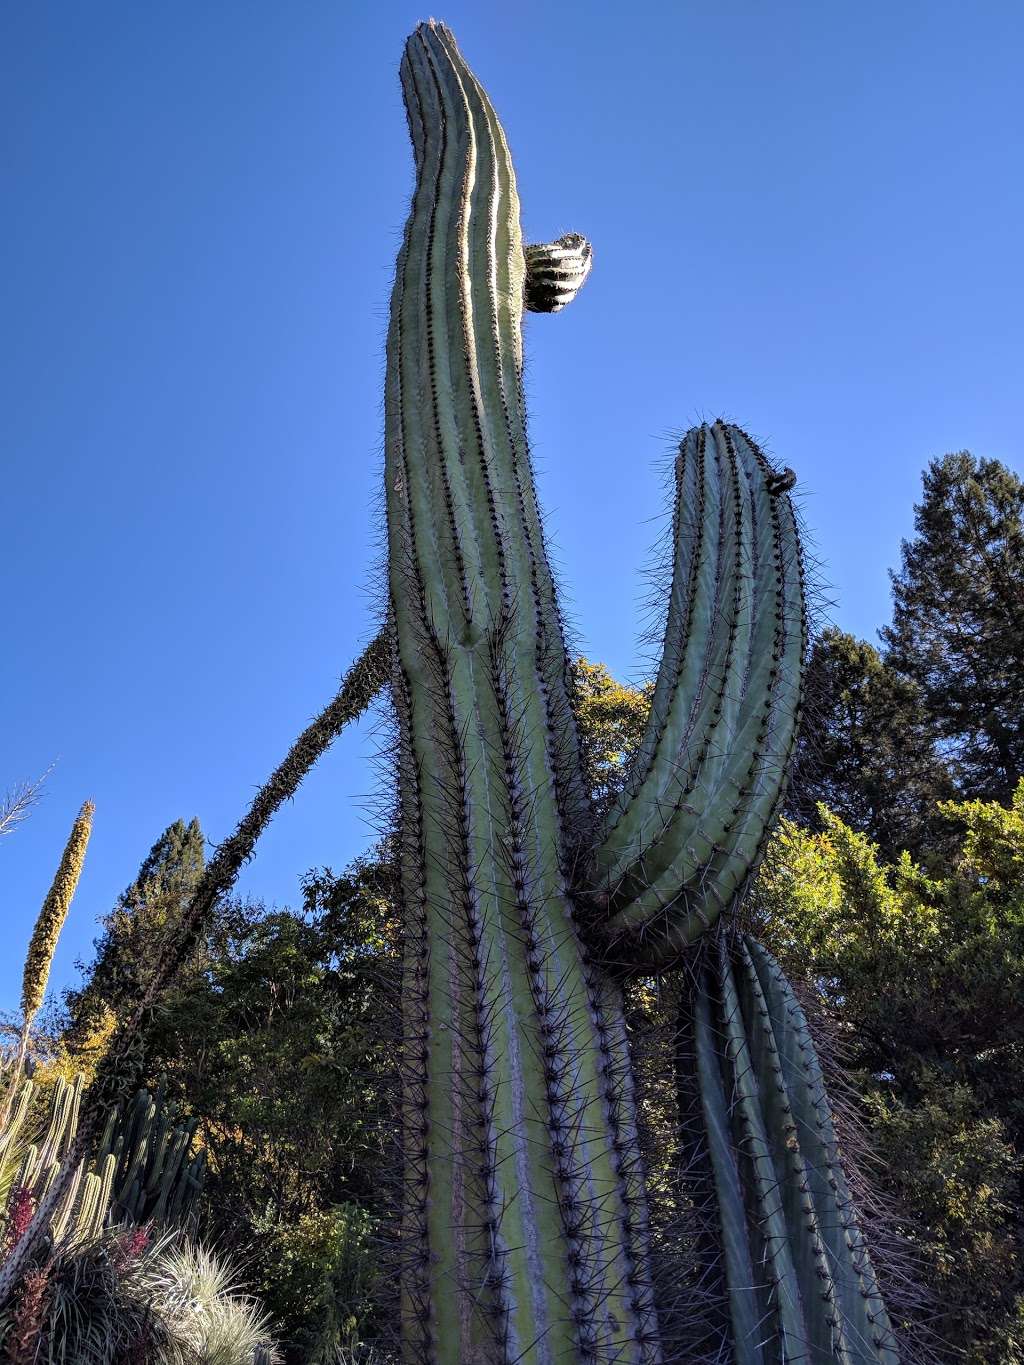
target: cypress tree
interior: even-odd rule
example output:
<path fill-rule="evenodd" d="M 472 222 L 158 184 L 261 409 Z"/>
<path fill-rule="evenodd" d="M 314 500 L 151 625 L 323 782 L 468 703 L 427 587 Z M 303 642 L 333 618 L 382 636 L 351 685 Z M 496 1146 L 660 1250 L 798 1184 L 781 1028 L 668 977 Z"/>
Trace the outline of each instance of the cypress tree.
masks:
<path fill-rule="evenodd" d="M 136 877 L 101 921 L 103 933 L 95 941 L 96 955 L 81 989 L 66 993 L 67 1026 L 64 1039 L 72 1049 L 87 1039 L 107 1011 L 118 1019 L 134 1007 L 148 979 L 158 947 L 178 919 L 204 868 L 204 839 L 197 819 L 187 823 L 178 819 L 161 834 L 140 867 Z"/>
<path fill-rule="evenodd" d="M 820 634 L 813 647 L 808 670 L 808 704 L 798 750 L 798 772 L 790 788 L 786 814 L 804 825 L 820 830 L 819 802 L 878 845 L 885 857 L 893 860 L 903 848 L 918 858 L 948 842 L 950 828 L 937 809 L 937 803 L 954 795 L 949 769 L 938 749 L 920 685 L 891 668 L 870 643 L 833 627 Z"/>
<path fill-rule="evenodd" d="M 978 458 L 964 451 L 934 460 L 925 473 L 923 501 L 915 507 L 915 537 L 902 545 L 902 568 L 892 575 L 894 602 L 893 624 L 882 631 L 889 666 L 920 687 L 927 715 L 948 755 L 962 795 L 1007 803 L 1024 768 L 1024 481 L 998 460 Z"/>

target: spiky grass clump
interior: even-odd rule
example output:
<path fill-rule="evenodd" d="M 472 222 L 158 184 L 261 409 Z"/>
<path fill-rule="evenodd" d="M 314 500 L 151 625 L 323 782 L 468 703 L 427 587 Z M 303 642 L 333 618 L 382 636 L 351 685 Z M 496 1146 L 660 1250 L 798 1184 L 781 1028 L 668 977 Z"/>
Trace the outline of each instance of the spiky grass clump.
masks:
<path fill-rule="evenodd" d="M 3 1330 L 4 1358 L 20 1365 L 211 1365 L 277 1365 L 280 1359 L 259 1306 L 238 1289 L 234 1268 L 205 1247 L 164 1234 L 153 1238 L 145 1229 L 108 1230 L 87 1242 L 59 1246 L 24 1277 L 20 1294 Z"/>
<path fill-rule="evenodd" d="M 150 1241 L 146 1233 L 107 1232 L 88 1242 L 54 1248 L 26 1274 L 6 1322 L 3 1337 L 4 1359 L 19 1365 L 48 1365 L 75 1361 L 75 1365 L 121 1365 L 121 1361 L 154 1361 L 161 1334 L 160 1327 L 136 1289 L 147 1259 L 159 1256 L 164 1243 Z"/>
<path fill-rule="evenodd" d="M 256 1301 L 241 1290 L 233 1265 L 205 1246 L 188 1240 L 172 1242 L 146 1262 L 138 1279 L 138 1295 L 160 1323 L 165 1337 L 159 1357 L 160 1365 L 250 1365 L 258 1358 L 266 1365 L 279 1360 L 270 1336 L 269 1321 Z"/>

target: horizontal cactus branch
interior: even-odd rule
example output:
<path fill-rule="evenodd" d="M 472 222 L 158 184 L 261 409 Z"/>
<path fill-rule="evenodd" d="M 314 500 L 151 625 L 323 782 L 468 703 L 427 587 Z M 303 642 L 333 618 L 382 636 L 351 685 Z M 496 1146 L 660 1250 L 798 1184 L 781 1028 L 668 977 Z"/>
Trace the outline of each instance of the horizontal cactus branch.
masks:
<path fill-rule="evenodd" d="M 592 861 L 591 883 L 608 909 L 609 958 L 650 970 L 676 959 L 736 899 L 756 865 L 783 791 L 799 719 L 806 622 L 799 538 L 788 494 L 794 475 L 775 471 L 751 439 L 736 427 L 720 422 L 688 432 L 677 455 L 673 532 L 674 560 L 662 657 L 648 722 L 626 789 L 611 812 Z"/>
<path fill-rule="evenodd" d="M 697 1072 L 708 1149 L 712 1164 L 736 1365 L 838 1362 L 842 1365 L 898 1365 L 897 1344 L 857 1219 L 839 1152 L 818 1058 L 802 1011 L 777 962 L 750 936 L 729 945 L 723 935 L 713 945 L 694 992 L 694 1028 Z"/>

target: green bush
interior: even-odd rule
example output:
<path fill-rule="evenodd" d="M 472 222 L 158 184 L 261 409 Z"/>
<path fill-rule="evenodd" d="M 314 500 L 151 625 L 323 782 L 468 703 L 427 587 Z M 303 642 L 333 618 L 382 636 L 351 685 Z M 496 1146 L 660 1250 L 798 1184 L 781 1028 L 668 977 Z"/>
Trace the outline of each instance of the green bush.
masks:
<path fill-rule="evenodd" d="M 375 1221 L 355 1204 L 340 1204 L 328 1210 L 307 1214 L 292 1225 L 280 1226 L 269 1233 L 260 1295 L 277 1322 L 288 1348 L 309 1365 L 332 1365 L 339 1357 L 356 1358 L 365 1338 L 374 1332 L 375 1293 L 379 1279 L 376 1255 L 371 1243 Z"/>

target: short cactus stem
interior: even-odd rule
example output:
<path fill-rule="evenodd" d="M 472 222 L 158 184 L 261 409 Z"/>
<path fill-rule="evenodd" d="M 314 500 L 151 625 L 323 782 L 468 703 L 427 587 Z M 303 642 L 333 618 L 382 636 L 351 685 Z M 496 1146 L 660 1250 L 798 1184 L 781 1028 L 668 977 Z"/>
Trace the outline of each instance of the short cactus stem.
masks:
<path fill-rule="evenodd" d="M 572 302 L 590 274 L 593 261 L 591 244 L 580 234 L 570 233 L 564 235 L 552 243 L 526 246 L 524 252 L 526 266 L 525 305 L 527 310 L 537 312 L 558 312 Z"/>

